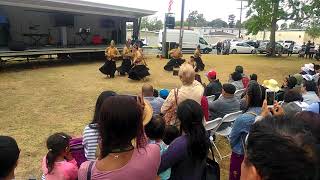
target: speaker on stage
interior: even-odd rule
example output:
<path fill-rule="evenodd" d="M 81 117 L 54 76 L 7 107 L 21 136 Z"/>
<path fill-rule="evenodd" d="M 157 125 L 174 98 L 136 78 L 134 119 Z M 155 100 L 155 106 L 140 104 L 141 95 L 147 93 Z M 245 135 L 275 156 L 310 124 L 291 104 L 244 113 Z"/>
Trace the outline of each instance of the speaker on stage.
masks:
<path fill-rule="evenodd" d="M 172 15 L 168 14 L 166 17 L 166 27 L 169 29 L 174 29 L 175 25 L 175 17 Z"/>
<path fill-rule="evenodd" d="M 9 50 L 14 51 L 23 51 L 27 49 L 27 46 L 22 42 L 14 41 L 12 41 L 8 43 L 8 46 Z"/>

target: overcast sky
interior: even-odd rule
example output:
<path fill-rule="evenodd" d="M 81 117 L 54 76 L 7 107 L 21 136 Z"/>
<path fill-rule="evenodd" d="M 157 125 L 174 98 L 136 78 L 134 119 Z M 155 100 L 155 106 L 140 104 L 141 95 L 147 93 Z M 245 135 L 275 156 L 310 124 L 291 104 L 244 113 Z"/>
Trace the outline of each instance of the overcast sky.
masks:
<path fill-rule="evenodd" d="M 220 18 L 227 21 L 228 15 L 232 14 L 236 14 L 236 20 L 238 20 L 240 15 L 240 1 L 236 0 L 185 0 L 186 4 L 185 5 L 185 17 L 187 17 L 188 13 L 194 10 L 198 10 L 198 12 L 203 13 L 205 17 L 208 21 L 218 18 Z M 164 13 L 168 11 L 169 0 L 86 0 L 90 1 L 115 5 L 131 7 L 158 11 L 156 15 L 157 16 L 162 19 L 164 17 Z M 171 12 L 176 13 L 176 20 L 180 20 L 181 6 L 181 0 L 173 0 L 174 1 Z M 245 17 L 245 13 L 243 13 L 243 17 Z"/>

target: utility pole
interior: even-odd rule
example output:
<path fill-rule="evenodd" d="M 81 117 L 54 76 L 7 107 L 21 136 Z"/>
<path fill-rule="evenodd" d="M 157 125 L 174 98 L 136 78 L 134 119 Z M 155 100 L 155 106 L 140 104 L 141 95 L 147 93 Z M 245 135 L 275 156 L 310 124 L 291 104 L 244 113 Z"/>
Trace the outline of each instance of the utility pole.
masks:
<path fill-rule="evenodd" d="M 164 28 L 162 34 L 162 57 L 168 58 L 166 57 L 167 53 L 165 52 L 167 52 L 166 39 L 166 33 L 167 29 L 166 24 L 167 22 L 166 21 L 168 14 L 169 13 L 165 13 Z"/>
<path fill-rule="evenodd" d="M 181 16 L 180 30 L 179 43 L 180 49 L 182 49 L 183 38 L 183 34 L 184 26 L 183 28 L 184 22 L 184 14 L 185 0 L 182 0 Z"/>
<path fill-rule="evenodd" d="M 241 0 L 240 14 L 240 20 L 239 33 L 239 38 L 241 38 L 241 30 L 242 26 L 241 28 L 242 24 L 242 18 L 243 4 L 243 0 Z"/>

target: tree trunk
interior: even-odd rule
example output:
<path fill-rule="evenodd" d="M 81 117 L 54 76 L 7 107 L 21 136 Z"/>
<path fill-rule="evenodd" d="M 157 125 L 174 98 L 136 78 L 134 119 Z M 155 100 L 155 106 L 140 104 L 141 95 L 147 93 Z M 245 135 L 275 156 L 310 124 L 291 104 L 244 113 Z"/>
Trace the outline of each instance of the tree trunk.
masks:
<path fill-rule="evenodd" d="M 272 50 L 271 48 L 271 55 L 272 57 L 276 56 L 276 47 L 275 36 L 277 29 L 278 14 L 279 12 L 278 13 L 279 7 L 279 2 L 280 4 L 279 0 L 274 0 L 273 7 L 273 12 L 271 28 L 270 41 Z"/>

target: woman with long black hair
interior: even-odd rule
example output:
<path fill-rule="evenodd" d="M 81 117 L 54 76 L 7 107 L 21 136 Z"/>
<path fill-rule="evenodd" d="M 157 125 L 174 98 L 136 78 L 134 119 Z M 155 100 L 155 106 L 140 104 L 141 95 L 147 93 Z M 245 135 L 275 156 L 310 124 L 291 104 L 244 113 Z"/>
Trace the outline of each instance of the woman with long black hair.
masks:
<path fill-rule="evenodd" d="M 158 173 L 162 172 L 171 167 L 171 175 L 170 180 L 184 179 L 193 180 L 197 180 L 202 179 L 203 175 L 205 172 L 206 163 L 206 159 L 208 152 L 210 142 L 209 141 L 205 129 L 203 125 L 203 112 L 199 103 L 193 100 L 188 99 L 179 104 L 177 111 L 177 118 L 181 121 L 180 130 L 182 135 L 173 141 L 170 145 L 168 149 L 161 157 L 161 162 L 160 167 Z"/>

